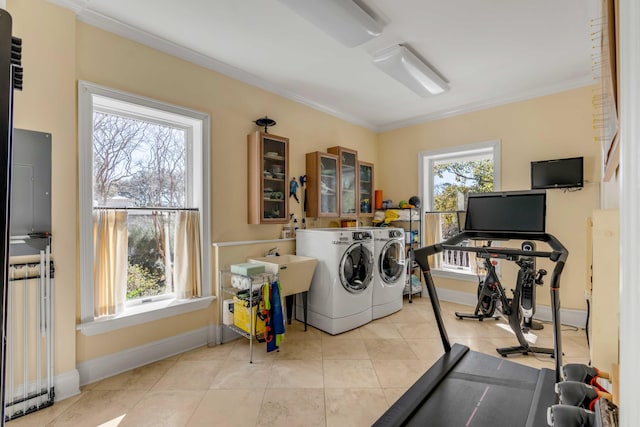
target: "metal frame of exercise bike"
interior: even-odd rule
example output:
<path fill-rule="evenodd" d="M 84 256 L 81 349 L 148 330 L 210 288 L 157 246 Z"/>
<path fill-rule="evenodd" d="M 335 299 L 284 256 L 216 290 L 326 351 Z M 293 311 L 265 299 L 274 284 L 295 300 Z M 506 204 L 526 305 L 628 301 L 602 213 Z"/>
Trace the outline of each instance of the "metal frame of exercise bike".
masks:
<path fill-rule="evenodd" d="M 485 247 L 483 251 L 477 252 L 476 257 L 484 259 L 486 275 L 478 284 L 478 298 L 474 313 L 465 313 L 455 312 L 457 319 L 475 319 L 482 321 L 487 318 L 499 320 L 500 316 L 495 314 L 499 301 L 501 314 L 506 317 L 510 326 L 517 338 L 519 345 L 495 349 L 499 354 L 505 357 L 511 354 L 523 354 L 534 353 L 554 355 L 554 349 L 531 346 L 526 340 L 524 336 L 530 329 L 541 329 L 541 325 L 533 323 L 532 318 L 535 311 L 535 286 L 543 283 L 542 279 L 547 273 L 545 269 L 535 270 L 534 258 L 515 254 L 502 254 L 492 252 L 490 247 Z M 516 283 L 512 298 L 508 298 L 495 270 L 492 259 L 504 259 L 515 262 L 520 268 L 518 272 Z"/>

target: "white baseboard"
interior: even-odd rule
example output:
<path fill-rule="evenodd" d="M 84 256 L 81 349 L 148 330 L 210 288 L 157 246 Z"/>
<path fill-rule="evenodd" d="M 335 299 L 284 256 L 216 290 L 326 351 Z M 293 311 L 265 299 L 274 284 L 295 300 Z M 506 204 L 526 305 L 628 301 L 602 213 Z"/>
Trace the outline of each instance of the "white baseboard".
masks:
<path fill-rule="evenodd" d="M 436 288 L 439 300 L 475 307 L 477 302 L 477 298 L 475 294 L 442 288 Z M 587 314 L 586 310 L 567 309 L 561 307 L 560 312 L 560 324 L 567 325 L 579 328 L 585 328 L 586 324 Z M 551 307 L 544 305 L 536 305 L 536 312 L 534 318 L 543 321 L 551 321 Z M 424 292 L 424 296 L 428 296 L 428 292 Z"/>
<path fill-rule="evenodd" d="M 80 376 L 77 369 L 73 369 L 73 370 L 54 376 L 55 394 L 54 401 L 59 401 L 80 394 Z"/>
<path fill-rule="evenodd" d="M 80 385 L 86 385 L 159 360 L 179 354 L 192 349 L 212 343 L 218 342 L 218 327 L 212 325 L 175 336 L 143 345 L 94 359 L 82 362 L 77 365 Z"/>

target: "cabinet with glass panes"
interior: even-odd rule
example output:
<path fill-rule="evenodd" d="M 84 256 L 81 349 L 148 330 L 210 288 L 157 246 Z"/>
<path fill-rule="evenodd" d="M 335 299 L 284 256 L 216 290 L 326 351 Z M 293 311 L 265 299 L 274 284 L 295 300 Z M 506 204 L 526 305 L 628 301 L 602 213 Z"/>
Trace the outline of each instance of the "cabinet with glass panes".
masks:
<path fill-rule="evenodd" d="M 248 224 L 266 224 L 270 223 L 279 224 L 287 223 L 289 219 L 289 209 L 288 202 L 289 186 L 287 178 L 289 174 L 289 139 L 259 131 L 248 135 Z"/>
<path fill-rule="evenodd" d="M 306 215 L 310 217 L 338 217 L 339 191 L 338 183 L 339 181 L 339 163 L 337 155 L 316 151 L 318 152 L 306 153 L 306 175 L 307 175 L 305 204 L 306 204 Z"/>

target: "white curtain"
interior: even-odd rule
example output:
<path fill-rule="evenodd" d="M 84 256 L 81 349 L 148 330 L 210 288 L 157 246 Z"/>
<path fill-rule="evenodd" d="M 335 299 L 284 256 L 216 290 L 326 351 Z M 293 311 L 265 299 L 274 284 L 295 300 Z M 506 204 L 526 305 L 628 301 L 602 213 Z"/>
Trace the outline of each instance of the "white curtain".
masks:
<path fill-rule="evenodd" d="M 174 259 L 174 282 L 177 298 L 182 299 L 202 296 L 201 271 L 200 219 L 199 211 L 179 211 L 176 213 L 175 236 Z"/>
<path fill-rule="evenodd" d="M 126 294 L 128 259 L 127 253 L 128 239 L 127 212 L 108 209 L 94 210 L 94 317 L 98 317 L 117 314 L 123 310 L 126 299 Z"/>

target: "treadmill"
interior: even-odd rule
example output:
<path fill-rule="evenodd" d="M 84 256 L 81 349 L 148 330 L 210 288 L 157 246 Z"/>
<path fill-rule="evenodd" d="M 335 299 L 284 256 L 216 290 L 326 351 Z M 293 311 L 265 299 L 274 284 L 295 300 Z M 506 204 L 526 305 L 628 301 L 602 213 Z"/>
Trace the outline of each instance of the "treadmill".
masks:
<path fill-rule="evenodd" d="M 559 295 L 560 277 L 568 255 L 567 249 L 553 236 L 545 232 L 546 194 L 542 191 L 525 191 L 469 194 L 464 231 L 442 242 L 415 250 L 415 260 L 421 267 L 444 349 L 445 354 L 375 422 L 374 426 L 486 427 L 505 426 L 539 427 L 547 426 L 547 408 L 557 403 L 554 385 L 561 380 L 562 353 L 559 312 L 560 308 Z M 445 327 L 437 294 L 430 270 L 428 257 L 448 249 L 472 252 L 484 252 L 489 248 L 460 246 L 465 240 L 487 240 L 504 242 L 512 240 L 532 240 L 546 243 L 550 251 L 527 251 L 505 247 L 490 247 L 491 253 L 513 257 L 521 256 L 547 258 L 555 263 L 550 282 L 554 347 L 555 369 L 537 369 L 511 362 L 505 357 L 492 356 L 474 351 L 463 345 L 450 343 Z"/>

